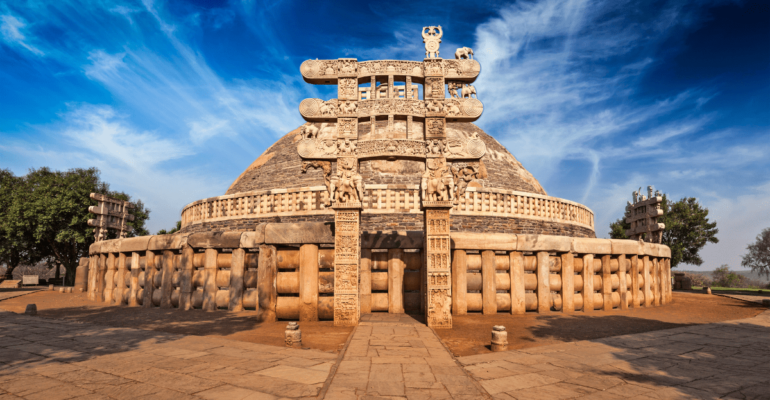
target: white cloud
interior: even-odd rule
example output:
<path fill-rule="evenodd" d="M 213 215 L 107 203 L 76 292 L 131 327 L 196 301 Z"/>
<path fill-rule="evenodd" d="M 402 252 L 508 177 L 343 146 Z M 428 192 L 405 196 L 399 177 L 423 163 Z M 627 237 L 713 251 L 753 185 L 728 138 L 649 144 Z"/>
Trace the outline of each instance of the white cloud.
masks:
<path fill-rule="evenodd" d="M 7 44 L 20 46 L 38 56 L 43 56 L 44 52 L 40 50 L 36 47 L 28 43 L 28 40 L 26 36 L 23 32 L 27 25 L 25 21 L 12 15 L 5 14 L 7 15 L 0 15 L 0 33 L 2 33 L 2 38 Z"/>

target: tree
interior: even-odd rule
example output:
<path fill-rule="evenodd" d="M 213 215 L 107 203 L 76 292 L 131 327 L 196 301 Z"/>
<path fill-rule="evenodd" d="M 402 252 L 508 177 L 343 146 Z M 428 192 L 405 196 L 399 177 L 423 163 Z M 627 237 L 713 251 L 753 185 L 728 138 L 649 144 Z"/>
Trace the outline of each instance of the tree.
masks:
<path fill-rule="evenodd" d="M 756 238 L 756 242 L 747 246 L 748 253 L 742 257 L 742 266 L 751 268 L 752 272 L 756 272 L 761 275 L 763 274 L 770 278 L 770 228 L 765 228 Z"/>
<path fill-rule="evenodd" d="M 664 213 L 657 221 L 665 224 L 661 242 L 671 248 L 671 268 L 675 267 L 680 263 L 700 265 L 704 262 L 698 253 L 708 243 L 718 243 L 716 222 L 710 222 L 707 217 L 709 212 L 707 208 L 702 207 L 695 198 L 683 198 L 672 205 L 665 194 L 660 206 Z M 610 224 L 610 237 L 616 239 L 626 238 L 625 231 L 631 227 L 622 218 Z"/>
<path fill-rule="evenodd" d="M 717 287 L 736 288 L 742 288 L 748 286 L 747 278 L 730 270 L 728 264 L 724 264 L 712 272 L 713 282 L 712 284 Z"/>
<path fill-rule="evenodd" d="M 96 205 L 96 201 L 89 198 L 89 193 L 94 192 L 129 201 L 131 197 L 121 192 L 110 191 L 107 183 L 100 180 L 97 168 L 81 169 L 74 169 L 64 172 L 41 168 L 31 170 L 28 174 L 15 182 L 10 196 L 2 195 L 11 202 L 8 215 L 0 219 L 3 232 L 11 232 L 20 239 L 15 242 L 28 260 L 43 260 L 51 267 L 62 265 L 66 272 L 66 283 L 70 285 L 74 283 L 76 269 L 80 258 L 88 255 L 89 246 L 94 243 L 93 228 L 87 225 L 87 220 L 94 216 L 88 212 L 89 205 Z M 149 212 L 138 199 L 130 213 L 134 215 L 134 221 L 127 223 L 132 229 L 127 233 L 128 237 L 147 234 L 144 224 L 149 217 Z M 117 234 L 111 231 L 107 238 L 115 238 Z M 1 243 L 5 252 L 9 251 L 6 243 Z"/>
<path fill-rule="evenodd" d="M 180 220 L 176 222 L 176 224 L 175 228 L 170 229 L 172 230 L 167 231 L 164 229 L 159 230 L 156 234 L 156 235 L 160 235 L 171 234 L 175 233 L 181 229 L 181 220 Z"/>
<path fill-rule="evenodd" d="M 18 188 L 23 182 L 23 178 L 17 177 L 9 170 L 4 169 L 0 171 L 0 264 L 6 265 L 4 279 L 12 279 L 13 271 L 21 264 L 31 265 L 41 260 L 34 248 L 34 240 L 31 234 L 31 230 L 18 220 L 20 211 L 18 205 L 23 200 L 19 195 Z"/>

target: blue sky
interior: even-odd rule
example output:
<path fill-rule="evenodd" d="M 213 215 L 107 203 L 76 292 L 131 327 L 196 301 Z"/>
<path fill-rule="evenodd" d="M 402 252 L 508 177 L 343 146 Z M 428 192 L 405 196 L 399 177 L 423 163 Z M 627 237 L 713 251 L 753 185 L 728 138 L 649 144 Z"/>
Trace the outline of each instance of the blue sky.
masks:
<path fill-rule="evenodd" d="M 22 175 L 30 168 L 46 166 L 58 169 L 97 166 L 111 186 L 143 200 L 151 210 L 150 231 L 172 227 L 185 203 L 224 193 L 232 181 L 274 141 L 303 122 L 296 107 L 304 97 L 334 98 L 334 89 L 304 84 L 298 70 L 302 61 L 312 58 L 421 59 L 424 51 L 419 28 L 428 25 L 443 25 L 442 56 L 451 57 L 456 47 L 471 46 L 483 70 L 475 86 L 486 110 L 477 124 L 504 144 L 535 175 L 550 195 L 582 202 L 594 210 L 598 237 L 607 237 L 608 224 L 620 216 L 634 189 L 651 184 L 674 198 L 697 196 L 718 223 L 720 243 L 703 249 L 706 271 L 725 263 L 737 268 L 746 246 L 770 221 L 770 6 L 767 1 L 604 1 L 440 2 L 172 1 L 0 1 L 0 166 Z"/>

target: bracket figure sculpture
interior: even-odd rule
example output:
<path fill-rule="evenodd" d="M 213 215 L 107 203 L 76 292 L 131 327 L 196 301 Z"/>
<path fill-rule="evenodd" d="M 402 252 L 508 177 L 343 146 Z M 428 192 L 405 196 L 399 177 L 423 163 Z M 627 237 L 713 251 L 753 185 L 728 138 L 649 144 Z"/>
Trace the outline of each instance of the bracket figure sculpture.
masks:
<path fill-rule="evenodd" d="M 454 178 L 450 170 L 446 165 L 444 160 L 439 158 L 428 159 L 426 165 L 426 172 L 422 175 L 421 187 L 423 200 L 431 202 L 440 201 L 454 201 Z"/>
<path fill-rule="evenodd" d="M 302 126 L 301 131 L 302 137 L 305 139 L 313 139 L 317 137 L 318 136 L 319 128 L 317 128 L 314 124 L 310 123 L 307 124 Z"/>
<path fill-rule="evenodd" d="M 425 49 L 426 51 L 425 58 L 439 58 L 439 49 L 443 32 L 441 26 L 433 26 L 423 27 L 422 32 L 423 41 L 425 44 Z"/>
<path fill-rule="evenodd" d="M 357 172 L 355 167 L 357 160 L 353 158 L 340 158 L 338 161 L 337 176 L 331 180 L 330 193 L 331 191 L 331 201 L 338 203 L 359 203 L 363 198 L 364 194 L 363 192 L 364 188 L 362 176 Z"/>
<path fill-rule="evenodd" d="M 461 47 L 456 50 L 455 54 L 455 58 L 458 59 L 473 59 L 474 54 L 472 49 L 468 47 Z"/>
<path fill-rule="evenodd" d="M 331 174 L 332 170 L 330 161 L 315 160 L 311 161 L 303 161 L 301 172 L 306 173 L 309 168 L 320 168 L 323 170 L 324 178 L 324 182 L 327 189 L 327 198 L 325 204 L 327 207 L 331 206 L 332 189 L 331 184 Z"/>
<path fill-rule="evenodd" d="M 477 95 L 476 90 L 474 86 L 469 84 L 464 84 L 461 90 L 461 97 L 464 98 L 470 98 L 474 97 L 477 98 Z"/>
<path fill-rule="evenodd" d="M 452 81 L 448 81 L 448 91 L 451 98 L 478 98 L 476 88 L 472 85 L 465 83 Z M 456 113 L 459 113 L 459 109 L 458 109 Z M 460 91 L 458 96 L 458 90 Z"/>

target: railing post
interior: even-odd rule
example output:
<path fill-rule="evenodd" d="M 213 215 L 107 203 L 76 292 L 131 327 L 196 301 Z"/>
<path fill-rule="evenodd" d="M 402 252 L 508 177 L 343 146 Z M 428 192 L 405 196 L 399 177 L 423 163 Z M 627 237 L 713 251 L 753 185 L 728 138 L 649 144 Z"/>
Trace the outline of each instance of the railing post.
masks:
<path fill-rule="evenodd" d="M 137 295 L 140 288 L 139 283 L 139 277 L 141 270 L 139 263 L 140 259 L 139 253 L 135 252 L 132 252 L 131 257 L 131 267 L 130 271 L 131 275 L 130 280 L 130 284 L 128 300 L 128 306 L 133 307 L 137 307 L 138 305 Z"/>
<path fill-rule="evenodd" d="M 467 315 L 467 254 L 465 250 L 455 249 L 452 264 L 452 315 Z"/>
<path fill-rule="evenodd" d="M 626 257 L 624 253 L 618 256 L 619 269 L 618 270 L 619 284 L 620 306 L 620 310 L 627 310 L 628 308 L 626 273 Z"/>
<path fill-rule="evenodd" d="M 550 290 L 550 256 L 548 252 L 541 251 L 537 253 L 537 286 L 538 308 L 538 313 L 546 313 L 550 311 L 552 302 Z"/>
<path fill-rule="evenodd" d="M 495 314 L 497 313 L 496 288 L 496 270 L 495 255 L 494 251 L 486 250 L 481 253 L 482 265 L 482 312 L 484 315 Z"/>
<path fill-rule="evenodd" d="M 594 254 L 585 254 L 583 257 L 583 268 L 582 272 L 583 282 L 583 289 L 582 293 L 583 297 L 583 311 L 589 313 L 594 312 L 594 289 L 593 285 L 594 267 Z"/>
<path fill-rule="evenodd" d="M 610 267 L 611 255 L 605 255 L 601 257 L 602 263 L 602 283 L 603 311 L 609 311 L 613 309 L 612 292 L 611 265 Z"/>
<path fill-rule="evenodd" d="M 258 300 L 258 320 L 265 322 L 272 322 L 276 321 L 276 312 L 275 312 L 277 300 L 276 282 L 277 274 L 277 254 L 275 246 L 267 245 L 260 245 L 258 264 L 257 296 Z"/>
<path fill-rule="evenodd" d="M 125 275 L 127 271 L 126 264 L 127 255 L 121 252 L 118 257 L 117 279 L 116 284 L 116 288 L 114 296 L 114 300 L 112 304 L 119 305 L 123 305 L 123 294 L 126 289 L 125 280 Z"/>
<path fill-rule="evenodd" d="M 650 263 L 649 256 L 645 255 L 643 258 L 643 268 L 644 290 L 644 307 L 650 307 L 652 302 L 651 303 L 650 276 Z"/>
<path fill-rule="evenodd" d="M 217 249 L 206 249 L 205 251 L 204 272 L 204 280 L 202 309 L 206 311 L 214 311 L 217 309 L 216 298 L 216 293 L 218 289 L 216 282 L 217 268 L 217 261 L 218 253 Z"/>
<path fill-rule="evenodd" d="M 525 287 L 525 283 L 524 256 L 522 252 L 513 251 L 509 253 L 510 266 L 510 270 L 509 270 L 511 282 L 511 314 L 526 314 Z"/>
<path fill-rule="evenodd" d="M 631 302 L 633 308 L 640 308 L 639 289 L 639 259 L 638 255 L 633 255 L 631 258 L 631 293 L 632 297 Z"/>
<path fill-rule="evenodd" d="M 187 245 L 182 248 L 180 263 L 180 288 L 179 309 L 184 310 L 190 310 L 193 308 L 192 299 L 192 289 L 194 249 L 191 246 Z"/>
<path fill-rule="evenodd" d="M 367 314 L 371 313 L 371 274 L 372 254 L 371 249 L 361 249 L 360 272 L 360 309 L 361 314 Z"/>
<path fill-rule="evenodd" d="M 404 313 L 403 300 L 403 279 L 405 264 L 403 258 L 403 249 L 388 249 L 388 279 L 389 313 Z"/>
<path fill-rule="evenodd" d="M 561 274 L 562 286 L 561 290 L 562 302 L 562 313 L 574 313 L 574 257 L 572 253 L 568 252 L 561 255 Z"/>
<path fill-rule="evenodd" d="M 171 297 L 173 289 L 173 284 L 172 286 L 174 269 L 173 261 L 174 255 L 172 250 L 163 250 L 161 258 L 161 293 L 160 308 L 173 308 Z"/>
<path fill-rule="evenodd" d="M 153 251 L 147 250 L 145 254 L 145 277 L 144 294 L 143 299 L 142 306 L 146 308 L 152 308 L 153 304 L 152 300 L 155 287 L 154 282 L 156 270 L 155 257 L 155 252 Z"/>
<path fill-rule="evenodd" d="M 114 297 L 114 291 L 115 283 L 114 281 L 116 269 L 116 262 L 114 253 L 109 253 L 107 257 L 106 273 L 104 279 L 104 297 L 103 301 L 108 304 L 112 304 Z"/>
<path fill-rule="evenodd" d="M 304 244 L 300 246 L 299 255 L 299 294 L 300 298 L 299 321 L 318 321 L 318 300 L 319 296 L 318 285 L 319 273 L 318 252 L 318 245 L 314 244 Z"/>

